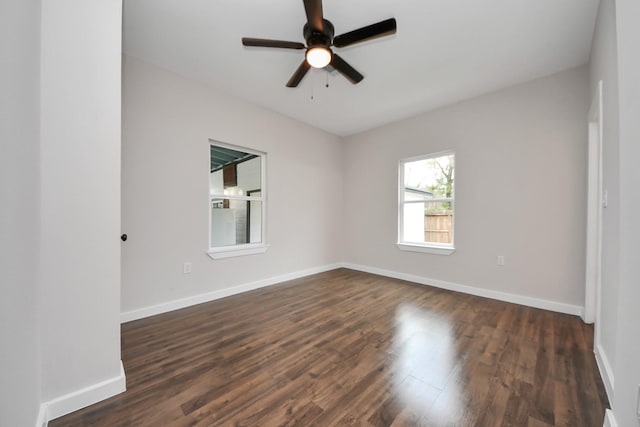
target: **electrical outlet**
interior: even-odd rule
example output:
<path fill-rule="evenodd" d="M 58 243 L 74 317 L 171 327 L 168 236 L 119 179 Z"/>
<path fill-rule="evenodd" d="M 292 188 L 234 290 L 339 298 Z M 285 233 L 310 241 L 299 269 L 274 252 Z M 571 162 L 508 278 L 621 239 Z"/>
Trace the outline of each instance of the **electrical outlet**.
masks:
<path fill-rule="evenodd" d="M 183 273 L 186 274 L 190 274 L 192 271 L 192 263 L 190 262 L 184 262 L 183 267 Z"/>
<path fill-rule="evenodd" d="M 505 264 L 505 257 L 501 255 L 498 255 L 497 258 L 497 265 L 500 266 L 504 266 Z"/>

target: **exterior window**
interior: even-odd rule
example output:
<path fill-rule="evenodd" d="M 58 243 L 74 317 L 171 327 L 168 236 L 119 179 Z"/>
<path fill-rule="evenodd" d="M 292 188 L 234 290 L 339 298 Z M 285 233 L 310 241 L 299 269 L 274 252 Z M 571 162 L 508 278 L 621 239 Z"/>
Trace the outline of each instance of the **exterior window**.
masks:
<path fill-rule="evenodd" d="M 451 152 L 445 152 L 414 158 L 401 160 L 399 170 L 399 210 L 398 245 L 400 249 L 405 250 L 450 255 L 454 250 L 454 201 L 455 179 L 455 154 Z"/>
<path fill-rule="evenodd" d="M 209 207 L 210 212 L 209 255 L 215 259 L 266 252 L 265 233 L 265 211 L 266 204 L 265 173 L 266 153 L 211 141 L 210 150 Z"/>

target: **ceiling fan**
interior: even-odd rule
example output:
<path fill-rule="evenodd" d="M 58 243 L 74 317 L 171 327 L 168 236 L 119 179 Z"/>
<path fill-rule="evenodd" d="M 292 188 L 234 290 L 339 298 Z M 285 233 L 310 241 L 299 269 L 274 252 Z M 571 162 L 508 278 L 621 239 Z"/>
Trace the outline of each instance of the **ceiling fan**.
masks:
<path fill-rule="evenodd" d="M 353 84 L 359 83 L 364 77 L 339 56 L 331 51 L 331 46 L 338 48 L 345 47 L 376 38 L 396 33 L 396 20 L 392 18 L 339 35 L 334 37 L 334 25 L 323 17 L 322 0 L 303 0 L 308 23 L 303 26 L 303 35 L 306 41 L 306 45 L 299 42 L 243 37 L 242 42 L 244 46 L 292 49 L 306 49 L 305 59 L 294 73 L 285 86 L 296 88 L 311 67 L 318 68 L 330 67 L 339 72 Z"/>

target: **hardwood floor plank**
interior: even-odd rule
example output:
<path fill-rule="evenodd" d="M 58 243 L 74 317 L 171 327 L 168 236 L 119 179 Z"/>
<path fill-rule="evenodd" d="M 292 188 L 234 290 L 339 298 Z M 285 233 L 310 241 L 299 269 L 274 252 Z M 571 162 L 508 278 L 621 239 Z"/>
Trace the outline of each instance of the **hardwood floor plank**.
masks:
<path fill-rule="evenodd" d="M 384 427 L 419 426 L 525 426 L 536 427 L 561 426 L 600 427 L 608 404 L 592 351 L 593 327 L 583 324 L 579 318 L 345 269 L 339 269 L 122 325 L 122 358 L 127 377 L 127 392 L 50 422 L 50 426 L 336 426 Z"/>
<path fill-rule="evenodd" d="M 533 382 L 535 398 L 531 404 L 531 417 L 537 420 L 551 425 L 555 425 L 555 390 L 551 368 L 551 358 L 549 352 L 543 347 L 538 347 L 537 350 L 534 380 Z"/>
<path fill-rule="evenodd" d="M 491 385 L 487 394 L 487 397 L 485 405 L 478 417 L 475 425 L 480 426 L 497 426 L 501 425 L 504 419 L 510 392 L 508 387 L 494 377 L 490 380 Z"/>

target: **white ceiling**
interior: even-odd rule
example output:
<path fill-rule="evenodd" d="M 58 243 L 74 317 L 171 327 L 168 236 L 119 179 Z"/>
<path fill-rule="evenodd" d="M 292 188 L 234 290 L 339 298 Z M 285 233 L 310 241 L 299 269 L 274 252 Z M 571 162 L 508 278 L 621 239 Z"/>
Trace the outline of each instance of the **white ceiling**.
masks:
<path fill-rule="evenodd" d="M 599 0 L 324 0 L 324 16 L 334 24 L 337 35 L 392 17 L 396 17 L 398 29 L 395 35 L 335 50 L 366 78 L 354 86 L 338 73 L 312 69 L 297 88 L 286 88 L 285 84 L 304 58 L 304 51 L 245 47 L 240 43 L 243 36 L 304 42 L 302 30 L 306 17 L 302 0 L 124 0 L 124 52 L 128 54 L 343 137 L 465 99 L 581 65 L 588 61 Z"/>

